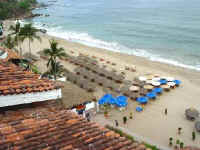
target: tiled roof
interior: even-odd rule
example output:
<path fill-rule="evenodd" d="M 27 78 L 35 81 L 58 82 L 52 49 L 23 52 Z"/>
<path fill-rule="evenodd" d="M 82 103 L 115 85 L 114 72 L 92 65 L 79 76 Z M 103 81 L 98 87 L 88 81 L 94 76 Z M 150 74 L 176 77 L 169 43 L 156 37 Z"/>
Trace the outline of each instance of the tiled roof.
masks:
<path fill-rule="evenodd" d="M 50 81 L 47 79 L 39 79 L 39 75 L 33 73 L 29 71 L 25 71 L 21 68 L 13 64 L 6 62 L 8 63 L 1 63 L 0 61 L 0 95 L 5 95 L 20 94 L 36 92 L 41 92 L 56 89 L 60 88 L 60 86 L 56 85 L 54 82 Z"/>
<path fill-rule="evenodd" d="M 64 109 L 62 105 L 58 102 L 61 102 L 57 100 L 50 100 L 46 101 L 40 102 L 35 102 L 30 104 L 26 104 L 13 106 L 4 107 L 0 108 L 0 124 L 2 124 L 16 121 L 17 120 L 27 119 L 36 117 L 37 118 L 42 118 L 47 115 L 45 114 L 54 113 Z"/>
<path fill-rule="evenodd" d="M 41 117 L 25 117 L 21 118 L 13 119 L 13 121 L 8 121 L 4 122 L 0 121 L 0 150 L 27 150 L 34 150 L 95 150 L 131 150 L 135 147 L 133 143 L 125 138 L 120 136 L 114 132 L 100 126 L 98 124 L 86 121 L 85 119 L 69 111 L 65 110 L 59 110 L 61 111 L 52 112 L 50 111 Z M 17 116 L 16 113 L 13 118 Z"/>

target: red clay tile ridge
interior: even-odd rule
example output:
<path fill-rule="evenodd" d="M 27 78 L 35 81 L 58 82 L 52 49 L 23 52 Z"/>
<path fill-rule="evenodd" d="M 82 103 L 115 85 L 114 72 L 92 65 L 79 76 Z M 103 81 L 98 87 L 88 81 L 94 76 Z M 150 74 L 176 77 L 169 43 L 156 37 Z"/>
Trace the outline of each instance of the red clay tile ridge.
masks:
<path fill-rule="evenodd" d="M 33 72 L 23 70 L 23 69 L 11 63 L 3 61 L 0 58 L 0 107 L 12 106 L 14 105 L 25 104 L 35 102 L 50 100 L 54 99 L 58 99 L 62 97 L 61 88 L 61 87 L 54 82 L 47 79 L 40 79 L 38 74 L 34 74 Z M 15 56 L 8 51 L 7 50 L 7 55 L 11 58 L 16 58 Z"/>
<path fill-rule="evenodd" d="M 45 116 L 41 117 L 22 119 L 17 120 L 5 123 L 0 123 L 0 150 L 8 150 L 6 149 L 15 150 L 135 150 L 146 150 L 145 146 L 136 145 L 131 141 L 103 127 L 102 127 L 95 123 L 87 121 L 83 118 L 70 111 L 64 110 L 54 113 L 47 113 Z"/>

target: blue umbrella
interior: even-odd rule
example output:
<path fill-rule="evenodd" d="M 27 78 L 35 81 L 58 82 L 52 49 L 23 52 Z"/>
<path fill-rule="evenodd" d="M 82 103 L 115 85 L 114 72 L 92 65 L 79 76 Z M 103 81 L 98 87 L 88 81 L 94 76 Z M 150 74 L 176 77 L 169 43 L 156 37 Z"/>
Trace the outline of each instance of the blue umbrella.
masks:
<path fill-rule="evenodd" d="M 100 98 L 98 102 L 100 105 L 108 103 L 109 101 L 112 97 L 112 95 L 110 94 L 105 94 L 101 99 Z"/>
<path fill-rule="evenodd" d="M 138 106 L 137 108 L 136 106 L 136 111 L 139 112 L 140 112 L 144 109 L 142 107 Z"/>
<path fill-rule="evenodd" d="M 112 104 L 116 104 L 117 101 L 116 98 L 112 97 L 108 100 L 108 103 L 114 105 Z"/>
<path fill-rule="evenodd" d="M 161 79 L 160 82 L 162 84 L 166 84 L 167 82 L 167 80 L 165 79 Z"/>
<path fill-rule="evenodd" d="M 148 102 L 148 98 L 146 97 L 139 97 L 136 99 L 139 103 L 144 104 L 146 104 Z"/>
<path fill-rule="evenodd" d="M 180 80 L 174 80 L 173 82 L 178 86 L 182 83 L 181 82 Z"/>
<path fill-rule="evenodd" d="M 145 95 L 150 99 L 155 99 L 157 95 L 156 94 L 155 92 L 150 92 Z"/>
<path fill-rule="evenodd" d="M 151 91 L 154 92 L 157 94 L 161 94 L 163 91 L 163 89 L 161 88 L 155 88 Z"/>
<path fill-rule="evenodd" d="M 116 99 L 116 100 L 122 102 L 120 101 L 125 102 L 126 102 L 128 98 L 126 96 L 120 95 L 122 96 L 118 96 Z"/>
<path fill-rule="evenodd" d="M 116 105 L 119 107 L 125 107 L 129 104 L 125 101 L 116 101 Z"/>

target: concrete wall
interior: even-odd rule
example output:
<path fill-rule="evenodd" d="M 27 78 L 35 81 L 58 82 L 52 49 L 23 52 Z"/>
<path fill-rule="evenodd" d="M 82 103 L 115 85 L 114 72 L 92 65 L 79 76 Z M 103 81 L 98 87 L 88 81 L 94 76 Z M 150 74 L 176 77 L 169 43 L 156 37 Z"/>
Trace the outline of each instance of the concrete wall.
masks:
<path fill-rule="evenodd" d="M 62 97 L 61 89 L 55 89 L 55 90 L 40 92 L 29 93 L 23 94 L 12 95 L 0 96 L 0 107 L 12 106 L 14 105 L 25 104 L 35 102 L 44 101 L 48 100 L 57 99 Z"/>

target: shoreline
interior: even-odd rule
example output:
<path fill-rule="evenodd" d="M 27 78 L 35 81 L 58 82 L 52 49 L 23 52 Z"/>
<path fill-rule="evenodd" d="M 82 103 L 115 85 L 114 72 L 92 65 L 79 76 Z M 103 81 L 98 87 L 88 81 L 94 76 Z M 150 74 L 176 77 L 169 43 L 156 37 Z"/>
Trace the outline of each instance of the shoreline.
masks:
<path fill-rule="evenodd" d="M 165 93 L 157 98 L 157 100 L 149 102 L 145 107 L 145 110 L 141 113 L 136 113 L 135 108 L 138 104 L 134 101 L 135 102 L 130 101 L 126 111 L 124 112 L 120 112 L 116 110 L 109 111 L 110 117 L 106 119 L 111 122 L 117 119 L 119 121 L 119 125 L 123 127 L 136 134 L 151 140 L 151 141 L 160 144 L 158 145 L 168 146 L 169 137 L 173 137 L 175 139 L 179 139 L 185 143 L 185 145 L 198 146 L 199 144 L 200 134 L 196 135 L 197 140 L 192 142 L 191 138 L 191 134 L 194 130 L 194 122 L 191 122 L 185 119 L 184 112 L 185 114 L 185 109 L 192 107 L 196 108 L 200 108 L 199 98 L 200 84 L 200 72 L 193 70 L 149 60 L 146 58 L 111 51 L 104 49 L 97 48 L 88 46 L 78 43 L 68 41 L 64 39 L 53 36 L 49 36 L 48 34 L 40 34 L 41 36 L 42 42 L 35 40 L 31 44 L 32 53 L 39 56 L 37 53 L 45 48 L 49 48 L 49 40 L 54 39 L 58 42 L 59 46 L 64 48 L 67 54 L 76 56 L 80 53 L 91 56 L 94 55 L 99 58 L 103 58 L 112 62 L 114 62 L 118 65 L 114 66 L 107 64 L 108 68 L 112 67 L 118 71 L 124 71 L 126 75 L 126 79 L 132 80 L 137 76 L 147 74 L 147 73 L 158 74 L 161 76 L 169 76 L 174 77 L 182 81 L 182 85 L 176 89 L 170 91 L 172 92 Z M 36 64 L 40 71 L 46 71 L 46 60 L 40 59 Z M 124 115 L 128 116 L 132 111 L 134 115 L 133 120 L 129 120 L 127 125 L 123 125 L 122 118 Z M 61 61 L 62 65 L 68 69 L 68 70 L 73 71 L 75 67 L 70 63 L 65 61 Z M 104 116 L 102 114 L 98 114 L 94 119 L 96 121 L 101 124 L 103 124 L 105 120 Z M 123 66 L 132 66 L 136 66 L 136 72 L 125 71 Z M 23 50 L 23 54 L 28 52 L 28 42 L 26 39 L 22 45 Z M 178 136 L 177 132 L 177 128 L 181 126 L 183 129 L 183 134 Z M 99 95 L 94 95 L 100 97 L 103 95 L 102 90 L 98 86 L 97 94 Z M 164 117 L 163 110 L 168 107 L 168 115 Z M 74 51 L 73 55 L 70 51 Z M 98 62 L 101 64 L 104 62 Z M 65 100 L 70 100 L 70 98 Z"/>
<path fill-rule="evenodd" d="M 98 44 L 99 43 L 93 43 L 93 41 L 91 41 L 91 44 L 89 43 L 90 41 L 87 40 L 85 41 L 82 39 L 81 38 L 79 42 L 78 40 L 80 39 L 74 39 L 70 37 L 66 34 L 66 39 L 62 33 L 66 31 L 60 32 L 62 31 L 54 31 L 49 30 L 49 28 L 42 26 L 39 24 L 38 23 L 35 27 L 47 30 L 47 34 L 50 36 L 65 40 L 69 42 L 71 42 L 83 45 L 90 47 L 99 48 L 97 49 L 102 49 L 110 51 L 128 55 L 131 56 L 135 56 L 139 57 L 144 58 L 150 61 L 157 62 L 164 64 L 166 64 L 174 66 L 188 69 L 198 71 L 196 72 L 200 72 L 200 68 L 196 66 L 188 65 L 181 62 L 175 61 L 177 60 L 168 59 L 160 57 L 157 57 L 156 54 L 152 54 L 148 53 L 148 51 L 144 52 L 146 51 L 143 49 L 136 49 L 138 48 L 132 50 L 134 52 L 128 52 L 128 48 L 129 49 L 131 50 L 131 49 L 127 47 L 127 50 L 123 51 L 120 50 L 123 48 L 115 48 L 106 44 L 112 44 L 112 43 L 104 41 L 100 39 L 95 39 L 97 38 L 90 37 L 90 35 L 87 35 L 93 40 L 99 40 L 100 42 L 99 44 L 102 44 L 101 42 L 105 42 L 105 46 L 98 45 Z M 141 54 L 142 53 L 147 53 L 143 55 L 138 54 L 140 53 L 141 50 Z M 123 45 L 119 44 L 120 47 L 124 47 Z M 79 33 L 82 34 L 86 34 L 84 33 Z M 72 36 L 76 36 L 76 33 L 75 35 Z M 78 33 L 77 36 L 79 36 Z M 26 22 L 25 20 L 24 22 Z M 126 47 L 125 48 L 126 50 Z"/>
<path fill-rule="evenodd" d="M 182 75 L 182 71 L 183 72 L 187 73 L 184 75 L 192 73 L 195 77 L 194 76 L 192 80 L 196 81 L 200 83 L 200 79 L 198 79 L 200 74 L 200 71 L 194 69 L 188 68 L 183 67 L 170 64 L 162 62 L 156 61 L 151 60 L 145 57 L 133 55 L 128 54 L 119 52 L 117 52 L 107 49 L 99 48 L 82 44 L 78 42 L 75 42 L 67 40 L 66 39 L 55 36 L 49 35 L 47 31 L 47 34 L 45 34 L 41 35 L 49 39 L 53 39 L 52 38 L 59 41 L 66 42 L 67 44 L 81 46 L 81 47 L 85 47 L 85 49 L 89 48 L 89 49 L 94 51 L 96 53 L 107 53 L 108 55 L 112 55 L 118 58 L 122 56 L 127 58 L 127 60 L 123 60 L 124 62 L 129 63 L 135 63 L 140 65 L 138 66 L 136 65 L 137 68 L 142 65 L 146 65 L 145 68 L 152 67 L 160 66 L 159 67 L 160 70 L 165 72 L 168 73 L 171 71 L 176 72 L 177 75 Z M 88 53 L 87 50 L 84 52 Z M 189 79 L 189 74 L 188 77 Z"/>

